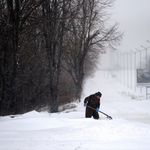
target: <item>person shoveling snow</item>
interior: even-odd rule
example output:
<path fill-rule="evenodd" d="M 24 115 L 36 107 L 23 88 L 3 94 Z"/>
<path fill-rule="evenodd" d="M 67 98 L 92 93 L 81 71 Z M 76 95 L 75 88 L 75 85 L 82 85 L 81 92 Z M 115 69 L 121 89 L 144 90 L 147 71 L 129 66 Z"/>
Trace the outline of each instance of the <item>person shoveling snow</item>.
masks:
<path fill-rule="evenodd" d="M 102 113 L 103 115 L 107 116 L 108 119 L 113 119 L 112 117 L 101 111 L 99 111 L 100 105 L 100 97 L 102 96 L 101 92 L 97 92 L 97 93 L 91 95 L 85 98 L 84 102 L 84 106 L 86 107 L 85 117 L 87 118 L 91 118 L 93 116 L 94 119 L 99 119 L 99 115 L 98 112 Z"/>
<path fill-rule="evenodd" d="M 100 97 L 102 96 L 101 92 L 98 92 L 89 96 L 84 99 L 84 105 L 86 108 L 85 117 L 87 118 L 91 118 L 93 116 L 94 119 L 99 119 L 99 114 L 98 114 L 100 106 Z"/>

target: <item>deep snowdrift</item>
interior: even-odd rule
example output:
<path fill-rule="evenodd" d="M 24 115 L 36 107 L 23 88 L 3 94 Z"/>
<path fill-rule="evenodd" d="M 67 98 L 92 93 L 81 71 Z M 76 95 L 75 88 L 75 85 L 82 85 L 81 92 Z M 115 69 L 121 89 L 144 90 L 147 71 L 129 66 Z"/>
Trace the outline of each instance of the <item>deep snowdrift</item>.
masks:
<path fill-rule="evenodd" d="M 77 103 L 78 107 L 60 113 L 50 114 L 46 112 L 41 113 L 34 111 L 21 115 L 16 115 L 16 117 L 12 118 L 10 116 L 0 117 L 0 150 L 89 150 L 93 149 L 100 150 L 104 150 L 108 149 L 113 150 L 149 150 L 150 148 L 149 140 L 150 136 L 150 110 L 149 108 L 150 104 L 150 100 L 146 100 L 132 99 L 127 95 L 128 91 L 120 84 L 116 82 L 111 79 L 105 79 L 102 72 L 98 71 L 93 79 L 88 79 L 85 84 L 82 98 L 82 102 L 78 104 Z M 85 109 L 83 106 L 83 101 L 85 97 L 98 91 L 101 91 L 103 95 L 101 99 L 101 110 L 113 117 L 113 120 L 108 120 L 105 115 L 100 114 L 101 120 L 87 119 L 84 118 L 84 113 Z"/>

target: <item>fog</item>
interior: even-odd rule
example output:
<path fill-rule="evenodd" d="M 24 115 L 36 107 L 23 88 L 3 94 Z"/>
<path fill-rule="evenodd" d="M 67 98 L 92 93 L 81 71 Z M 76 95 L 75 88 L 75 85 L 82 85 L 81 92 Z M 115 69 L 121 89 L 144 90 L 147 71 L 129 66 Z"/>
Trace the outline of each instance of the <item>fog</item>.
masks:
<path fill-rule="evenodd" d="M 98 65 L 100 69 L 109 69 L 114 67 L 114 64 L 116 67 L 116 63 L 122 63 L 117 61 L 119 60 L 123 60 L 123 56 L 121 55 L 124 55 L 124 61 L 127 61 L 128 58 L 130 61 L 129 60 L 130 65 L 134 65 L 135 60 L 134 59 L 135 52 L 136 54 L 136 68 L 146 68 L 146 56 L 147 58 L 147 64 L 148 62 L 148 58 L 150 54 L 150 43 L 147 41 L 150 41 L 150 0 L 116 0 L 112 9 L 111 10 L 111 18 L 110 18 L 112 22 L 116 22 L 115 21 L 119 23 L 119 31 L 124 33 L 123 39 L 122 40 L 121 45 L 116 47 L 117 51 L 107 50 L 107 53 L 101 57 L 101 60 L 100 65 Z M 126 55 L 128 55 L 131 54 L 131 59 Z M 125 67 L 125 64 L 124 66 L 121 67 Z"/>
<path fill-rule="evenodd" d="M 100 61 L 97 68 L 101 69 L 106 70 L 106 72 L 105 77 L 110 76 L 115 80 L 119 82 L 134 93 L 136 94 L 139 93 L 141 94 L 141 100 L 142 98 L 143 97 L 149 99 L 150 97 L 150 77 L 150 41 L 150 0 L 116 0 L 113 7 L 110 11 L 111 14 L 110 21 L 112 23 L 116 22 L 119 23 L 119 31 L 124 33 L 122 41 L 120 45 L 116 47 L 116 50 L 108 49 L 107 48 L 106 54 L 100 56 Z M 142 81 L 146 82 L 146 85 L 142 86 L 138 82 L 138 75 L 140 79 L 139 81 L 143 80 Z M 145 69 L 143 73 L 143 71 L 138 73 L 139 68 L 140 69 Z M 148 78 L 141 78 L 144 76 L 148 76 Z"/>

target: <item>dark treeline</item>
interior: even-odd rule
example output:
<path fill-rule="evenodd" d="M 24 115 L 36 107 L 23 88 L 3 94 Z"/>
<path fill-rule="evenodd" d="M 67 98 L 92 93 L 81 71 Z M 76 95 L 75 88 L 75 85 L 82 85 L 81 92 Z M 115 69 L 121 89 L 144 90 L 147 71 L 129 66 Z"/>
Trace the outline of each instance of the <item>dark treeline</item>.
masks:
<path fill-rule="evenodd" d="M 118 31 L 117 24 L 110 26 L 106 23 L 109 17 L 106 10 L 112 6 L 114 0 L 1 0 L 0 5 L 0 115 L 18 114 L 48 106 L 50 112 L 58 112 L 58 107 L 63 104 L 71 102 L 75 100 L 80 100 L 80 96 L 82 91 L 82 83 L 84 78 L 93 72 L 98 55 L 105 52 L 106 48 L 115 46 L 121 40 L 121 35 Z"/>

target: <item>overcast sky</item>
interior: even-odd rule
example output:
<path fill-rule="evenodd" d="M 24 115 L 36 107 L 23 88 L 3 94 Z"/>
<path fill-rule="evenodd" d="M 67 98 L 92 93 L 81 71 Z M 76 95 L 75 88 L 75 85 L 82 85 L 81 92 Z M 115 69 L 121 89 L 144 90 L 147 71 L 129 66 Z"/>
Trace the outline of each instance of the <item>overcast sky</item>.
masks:
<path fill-rule="evenodd" d="M 124 31 L 123 44 L 119 47 L 123 50 L 127 50 L 131 49 L 133 50 L 136 48 L 140 48 L 140 44 L 141 45 L 145 46 L 150 45 L 150 43 L 147 43 L 146 40 L 150 40 L 150 0 L 116 0 L 114 4 L 114 6 L 112 18 L 114 18 L 119 24 L 119 29 L 120 31 Z"/>
<path fill-rule="evenodd" d="M 136 48 L 141 50 L 142 49 L 141 45 L 144 45 L 142 46 L 146 47 L 150 46 L 150 43 L 147 42 L 148 39 L 150 42 L 150 0 L 116 0 L 114 3 L 113 9 L 111 9 L 112 14 L 111 16 L 111 20 L 119 23 L 119 31 L 124 32 L 124 35 L 122 40 L 122 44 L 116 48 L 121 52 L 129 51 L 131 50 L 135 51 Z M 102 61 L 103 66 L 106 62 L 106 60 L 107 56 L 103 56 L 102 59 L 103 63 Z"/>

